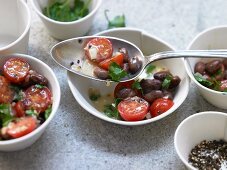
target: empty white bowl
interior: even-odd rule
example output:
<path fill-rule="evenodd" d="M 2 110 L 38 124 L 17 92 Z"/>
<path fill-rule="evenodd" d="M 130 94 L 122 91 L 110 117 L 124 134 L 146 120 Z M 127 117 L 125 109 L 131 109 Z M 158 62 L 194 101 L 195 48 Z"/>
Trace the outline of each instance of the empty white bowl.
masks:
<path fill-rule="evenodd" d="M 101 112 L 97 110 L 94 106 L 93 102 L 89 99 L 88 90 L 91 87 L 95 88 L 100 90 L 102 95 L 113 93 L 116 83 L 112 83 L 109 87 L 104 83 L 100 83 L 100 82 L 88 79 L 72 73 L 68 71 L 68 83 L 71 90 L 75 98 L 80 105 L 86 110 L 90 113 L 99 118 L 109 122 L 118 124 L 122 125 L 126 125 L 130 126 L 147 124 L 157 120 L 161 119 L 170 114 L 174 111 L 182 104 L 186 97 L 188 93 L 189 87 L 189 79 L 186 73 L 182 59 L 169 59 L 167 60 L 159 61 L 155 63 L 160 63 L 168 68 L 173 75 L 178 75 L 182 80 L 176 92 L 174 99 L 174 104 L 172 108 L 166 112 L 154 118 L 149 119 L 140 121 L 132 122 L 117 120 L 108 117 Z M 114 29 L 99 33 L 99 35 L 103 35 L 116 37 L 124 39 L 129 41 L 137 45 L 145 55 L 151 54 L 162 51 L 169 50 L 173 50 L 173 48 L 167 43 L 154 36 L 148 34 L 142 30 L 126 28 L 117 28 L 119 29 Z"/>
<path fill-rule="evenodd" d="M 227 49 L 227 26 L 218 26 L 220 27 L 216 27 L 208 29 L 204 31 L 195 37 L 189 45 L 187 49 L 192 50 L 198 50 L 219 49 Z M 202 60 L 199 58 L 190 58 L 187 60 L 186 58 L 185 63 L 186 70 L 191 79 L 196 85 L 198 87 L 199 91 L 202 95 L 207 101 L 215 106 L 223 109 L 227 109 L 227 103 L 226 105 L 227 97 L 227 93 L 215 91 L 208 88 L 202 85 L 195 79 L 191 70 L 194 70 L 194 67 L 197 62 Z M 201 61 L 206 61 L 206 62 L 211 60 L 213 59 L 206 59 L 206 58 Z"/>
<path fill-rule="evenodd" d="M 0 55 L 4 55 L 12 53 L 27 53 L 30 26 L 31 22 L 31 18 L 29 9 L 25 1 L 23 0 L 0 0 L 0 26 Z"/>
<path fill-rule="evenodd" d="M 49 0 L 32 0 L 32 3 L 33 7 L 38 15 L 39 16 L 46 27 L 51 36 L 52 36 L 57 39 L 62 40 L 82 36 L 86 34 L 89 30 L 91 28 L 94 17 L 97 11 L 101 4 L 102 0 L 92 0 L 90 5 L 89 7 L 89 11 L 90 11 L 88 15 L 78 20 L 70 22 L 61 22 L 53 20 L 44 15 L 42 11 L 48 4 Z"/>
<path fill-rule="evenodd" d="M 185 165 L 188 169 L 195 170 L 193 166 L 188 163 L 189 154 L 193 148 L 204 140 L 210 141 L 214 140 L 218 140 L 222 139 L 227 140 L 227 114 L 219 112 L 210 111 L 208 112 L 203 112 L 195 114 L 190 116 L 180 123 L 180 124 L 176 130 L 174 138 L 174 145 L 177 153 L 181 160 Z"/>
<path fill-rule="evenodd" d="M 46 128 L 53 118 L 58 108 L 60 101 L 60 87 L 57 79 L 54 73 L 50 67 L 46 64 L 40 60 L 28 55 L 20 54 L 12 54 L 12 55 L 0 57 L 0 67 L 2 68 L 3 65 L 6 60 L 13 57 L 22 58 L 26 60 L 31 66 L 32 69 L 45 76 L 48 80 L 48 86 L 52 93 L 53 101 L 52 107 L 52 111 L 50 115 L 47 120 L 36 129 L 30 133 L 26 135 L 16 139 L 7 140 L 3 141 L 0 141 L 0 151 L 14 151 L 23 149 L 33 144 L 42 134 Z"/>

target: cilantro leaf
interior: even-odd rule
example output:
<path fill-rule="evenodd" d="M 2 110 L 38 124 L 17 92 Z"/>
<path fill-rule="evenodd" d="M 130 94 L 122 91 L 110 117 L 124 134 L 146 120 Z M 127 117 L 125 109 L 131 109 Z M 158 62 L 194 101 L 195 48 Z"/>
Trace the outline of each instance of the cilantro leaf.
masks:
<path fill-rule="evenodd" d="M 132 89 L 142 90 L 142 88 L 139 81 L 137 79 L 132 85 Z"/>
<path fill-rule="evenodd" d="M 172 80 L 172 76 L 168 75 L 167 75 L 165 79 L 163 80 L 162 85 L 163 90 L 164 89 L 168 89 L 170 85 Z"/>
<path fill-rule="evenodd" d="M 1 126 L 7 126 L 8 124 L 9 123 L 14 119 L 12 115 L 10 113 L 10 104 L 0 104 L 0 118 Z"/>
<path fill-rule="evenodd" d="M 38 114 L 36 110 L 32 109 L 28 110 L 27 110 L 24 112 L 28 115 L 35 115 L 36 116 Z"/>
<path fill-rule="evenodd" d="M 44 85 L 36 84 L 35 87 L 39 89 L 41 89 L 45 87 Z"/>
<path fill-rule="evenodd" d="M 210 81 L 205 79 L 200 73 L 195 73 L 194 76 L 197 81 L 201 84 L 207 87 L 211 87 L 213 84 L 214 83 Z"/>
<path fill-rule="evenodd" d="M 105 105 L 104 108 L 105 106 L 104 111 L 105 115 L 107 115 L 107 116 L 112 118 L 119 119 L 119 114 L 117 108 L 112 105 Z"/>
<path fill-rule="evenodd" d="M 46 109 L 44 115 L 46 121 L 50 115 L 52 111 L 52 106 L 50 104 L 49 107 Z"/>
<path fill-rule="evenodd" d="M 156 67 L 155 65 L 149 64 L 146 68 L 146 73 L 149 74 L 153 72 Z"/>
<path fill-rule="evenodd" d="M 96 101 L 102 96 L 99 94 L 90 94 L 89 96 L 90 100 L 95 101 Z"/>
<path fill-rule="evenodd" d="M 109 12 L 109 10 L 105 10 L 105 15 L 106 19 L 108 22 L 108 29 L 119 27 L 125 27 L 126 26 L 125 23 L 125 17 L 123 13 L 123 15 L 115 16 L 114 19 L 110 20 L 109 19 L 107 15 L 107 12 Z"/>
<path fill-rule="evenodd" d="M 113 62 L 112 62 L 109 67 L 109 73 L 108 73 L 112 80 L 114 81 L 118 81 L 128 75 L 127 72 L 122 69 L 117 63 Z"/>
<path fill-rule="evenodd" d="M 15 92 L 14 96 L 13 101 L 18 101 L 22 99 L 23 97 L 22 88 L 21 90 L 18 86 L 10 85 L 10 88 Z"/>

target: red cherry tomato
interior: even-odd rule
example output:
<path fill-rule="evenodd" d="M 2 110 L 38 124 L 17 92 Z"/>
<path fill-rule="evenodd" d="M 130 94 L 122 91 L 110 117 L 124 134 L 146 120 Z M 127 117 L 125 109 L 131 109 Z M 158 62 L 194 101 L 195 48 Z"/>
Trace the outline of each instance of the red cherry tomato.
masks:
<path fill-rule="evenodd" d="M 7 127 L 6 128 L 6 134 L 12 138 L 18 138 L 23 136 L 31 132 L 37 127 L 36 122 L 36 118 L 32 117 L 24 117 L 19 119 L 15 122 L 13 122 L 9 123 Z"/>
<path fill-rule="evenodd" d="M 19 101 L 15 104 L 14 108 L 16 113 L 16 117 L 21 117 L 25 116 L 25 109 L 24 104 L 20 101 Z"/>
<path fill-rule="evenodd" d="M 150 113 L 152 117 L 155 117 L 165 112 L 171 108 L 174 104 L 172 100 L 163 98 L 158 98 L 160 99 L 156 99 L 152 104 L 150 108 Z"/>
<path fill-rule="evenodd" d="M 14 93 L 12 89 L 10 88 L 10 84 L 8 80 L 3 76 L 0 76 L 0 104 L 5 103 L 10 103 L 12 102 L 14 97 Z"/>
<path fill-rule="evenodd" d="M 104 69 L 107 70 L 109 69 L 109 65 L 113 62 L 117 63 L 120 67 L 123 63 L 123 61 L 124 55 L 121 53 L 120 53 L 116 55 L 111 58 L 109 58 L 99 63 L 99 66 Z"/>
<path fill-rule="evenodd" d="M 46 87 L 40 88 L 38 88 L 34 85 L 30 87 L 25 91 L 25 100 L 24 98 L 23 103 L 24 105 L 26 110 L 28 110 L 33 109 L 37 111 L 37 113 L 41 113 L 45 111 L 52 102 L 51 97 L 52 97 L 51 94 L 50 90 Z"/>
<path fill-rule="evenodd" d="M 117 107 L 120 114 L 123 119 L 127 121 L 139 121 L 144 119 L 148 111 L 149 107 L 149 103 L 143 99 L 139 97 L 136 96 L 134 97 L 127 98 L 119 103 Z"/>
<path fill-rule="evenodd" d="M 28 73 L 30 69 L 30 66 L 25 60 L 17 58 L 12 58 L 8 60 L 7 60 L 5 64 L 4 63 L 3 72 L 5 77 L 10 81 L 14 83 L 19 83 L 25 80 L 25 78 Z"/>
<path fill-rule="evenodd" d="M 112 57 L 113 49 L 112 44 L 108 39 L 104 38 L 93 38 L 95 39 L 91 39 L 86 45 L 85 50 L 85 54 L 88 58 L 89 59 L 93 61 L 98 63 Z M 97 50 L 97 54 L 95 58 L 94 60 L 93 57 L 90 56 L 90 52 L 88 51 L 92 48 L 96 48 Z"/>

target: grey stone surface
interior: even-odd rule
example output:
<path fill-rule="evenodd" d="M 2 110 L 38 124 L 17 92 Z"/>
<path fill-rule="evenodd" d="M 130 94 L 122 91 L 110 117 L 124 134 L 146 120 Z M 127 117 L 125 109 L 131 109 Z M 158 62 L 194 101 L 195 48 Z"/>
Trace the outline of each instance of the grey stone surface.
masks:
<path fill-rule="evenodd" d="M 160 121 L 149 124 L 145 126 L 133 127 L 128 127 L 111 124 L 103 121 L 91 115 L 80 106 L 73 97 L 68 86 L 66 76 L 66 71 L 55 64 L 49 56 L 49 50 L 57 41 L 49 36 L 44 26 L 32 8 L 30 2 L 28 2 L 32 15 L 32 23 L 30 35 L 29 52 L 32 55 L 46 62 L 55 72 L 60 83 L 62 93 L 61 100 L 61 104 L 55 117 L 39 140 L 33 145 L 25 150 L 9 153 L 0 152 L 0 169 L 6 170 L 21 169 L 45 169 L 51 170 L 70 169 L 130 169 L 134 170 L 141 169 L 174 169 L 185 169 L 174 149 L 173 138 L 175 130 L 181 121 L 187 117 L 199 111 L 211 110 L 224 111 L 208 104 L 199 94 L 197 90 L 193 84 L 191 85 L 190 92 L 186 100 L 179 109 L 169 116 Z M 96 17 L 89 34 L 93 34 L 106 29 L 107 25 L 104 15 L 104 9 L 110 9 L 110 17 L 124 13 L 127 21 L 127 26 L 138 28 L 145 30 L 149 33 L 159 37 L 172 45 L 177 49 L 185 49 L 194 36 L 201 31 L 212 26 L 227 24 L 227 1 L 223 0 L 148 0 L 103 0 L 103 3 Z"/>

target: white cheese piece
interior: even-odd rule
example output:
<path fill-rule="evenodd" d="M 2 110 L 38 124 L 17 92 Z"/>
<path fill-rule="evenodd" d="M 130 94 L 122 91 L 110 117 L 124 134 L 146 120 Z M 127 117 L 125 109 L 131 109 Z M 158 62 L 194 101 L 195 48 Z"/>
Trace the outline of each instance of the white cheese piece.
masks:
<path fill-rule="evenodd" d="M 91 60 L 95 60 L 97 57 L 98 49 L 97 48 L 92 46 L 89 50 L 90 58 Z"/>

